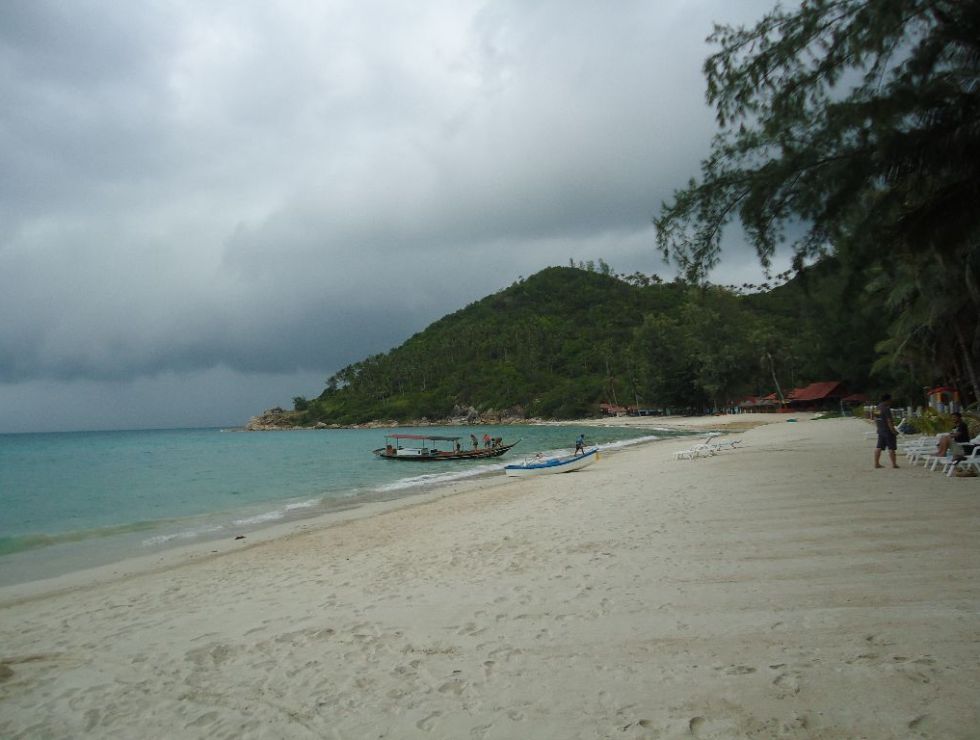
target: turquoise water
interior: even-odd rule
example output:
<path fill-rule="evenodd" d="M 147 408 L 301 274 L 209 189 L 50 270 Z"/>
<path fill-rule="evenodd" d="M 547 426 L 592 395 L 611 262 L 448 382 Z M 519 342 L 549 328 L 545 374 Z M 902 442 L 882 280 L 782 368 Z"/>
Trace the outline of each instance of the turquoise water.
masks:
<path fill-rule="evenodd" d="M 505 456 L 487 461 L 416 463 L 381 460 L 370 451 L 383 445 L 386 430 L 333 430 L 256 433 L 203 429 L 0 435 L 0 585 L 35 579 L 196 541 L 236 536 L 275 522 L 311 516 L 366 501 L 406 496 L 434 485 L 476 476 L 499 474 L 503 466 L 536 452 L 570 449 L 579 431 L 584 431 L 589 442 L 609 448 L 673 434 L 667 431 L 561 426 L 401 429 L 396 431 L 481 437 L 485 430 L 507 442 L 522 438 L 520 444 Z"/>

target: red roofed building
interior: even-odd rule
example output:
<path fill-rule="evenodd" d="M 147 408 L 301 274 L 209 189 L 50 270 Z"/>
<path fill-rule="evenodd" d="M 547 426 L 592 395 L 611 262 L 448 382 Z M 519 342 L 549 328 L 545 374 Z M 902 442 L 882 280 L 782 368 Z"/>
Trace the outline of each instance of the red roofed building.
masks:
<path fill-rule="evenodd" d="M 848 395 L 841 381 L 822 381 L 813 383 L 805 387 L 794 389 L 788 394 L 786 401 L 791 408 L 799 410 L 813 410 L 839 406 L 842 399 Z"/>
<path fill-rule="evenodd" d="M 628 411 L 627 407 L 606 403 L 601 403 L 599 407 L 601 414 L 611 416 L 623 416 L 627 415 Z"/>
<path fill-rule="evenodd" d="M 841 381 L 823 381 L 812 383 L 804 387 L 790 390 L 782 404 L 776 392 L 763 397 L 749 396 L 736 404 L 743 411 L 796 411 L 837 409 L 843 404 L 854 404 L 866 402 L 866 397 L 862 394 L 849 394 Z"/>
<path fill-rule="evenodd" d="M 780 405 L 775 393 L 764 397 L 754 396 L 750 396 L 738 402 L 737 406 L 744 412 L 768 412 L 773 411 Z"/>

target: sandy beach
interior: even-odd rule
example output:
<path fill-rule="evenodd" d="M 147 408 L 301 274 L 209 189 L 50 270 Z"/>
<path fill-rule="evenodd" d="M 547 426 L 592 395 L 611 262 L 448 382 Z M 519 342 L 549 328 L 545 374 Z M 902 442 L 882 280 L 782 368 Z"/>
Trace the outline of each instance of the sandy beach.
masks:
<path fill-rule="evenodd" d="M 977 738 L 980 726 L 980 479 L 953 479 L 919 468 L 873 470 L 869 424 L 856 420 L 742 416 L 667 422 L 726 430 L 743 444 L 702 460 L 673 459 L 691 440 L 663 441 L 604 456 L 596 465 L 570 475 L 458 485 L 431 495 L 183 555 L 146 567 L 123 567 L 0 590 L 0 736 L 7 738 L 765 738 Z"/>

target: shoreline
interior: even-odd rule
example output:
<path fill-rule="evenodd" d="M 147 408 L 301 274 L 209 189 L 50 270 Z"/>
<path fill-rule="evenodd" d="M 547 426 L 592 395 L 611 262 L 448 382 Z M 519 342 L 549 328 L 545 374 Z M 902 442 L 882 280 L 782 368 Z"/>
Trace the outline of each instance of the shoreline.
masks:
<path fill-rule="evenodd" d="M 656 737 L 971 737 L 980 721 L 976 697 L 980 684 L 980 541 L 980 499 L 976 479 L 952 479 L 918 468 L 873 470 L 866 423 L 851 418 L 791 423 L 779 417 L 740 434 L 742 447 L 690 462 L 671 458 L 690 438 L 631 447 L 574 474 L 451 487 L 428 498 L 323 526 L 309 526 L 176 564 L 0 604 L 0 734 L 7 736 L 234 736 L 651 738 Z M 696 429 L 725 427 L 714 416 Z"/>
<path fill-rule="evenodd" d="M 364 492 L 352 499 L 324 499 L 315 514 L 304 508 L 293 510 L 292 515 L 266 522 L 243 525 L 232 532 L 210 535 L 206 531 L 187 542 L 174 539 L 149 547 L 143 552 L 129 552 L 124 555 L 105 554 L 80 567 L 57 565 L 73 557 L 72 553 L 58 554 L 40 567 L 28 561 L 38 551 L 28 550 L 8 555 L 7 567 L 15 571 L 32 573 L 30 577 L 13 576 L 10 582 L 0 584 L 0 608 L 7 602 L 74 589 L 149 572 L 156 572 L 212 556 L 221 556 L 252 546 L 310 530 L 335 526 L 357 519 L 431 500 L 506 483 L 508 479 L 498 470 L 489 470 L 454 479 L 419 483 L 395 489 L 381 488 Z M 642 424 L 595 424 L 588 421 L 555 422 L 562 426 L 605 426 L 636 429 L 638 434 L 649 426 Z M 663 440 L 639 440 L 626 447 L 641 446 Z M 666 424 L 660 428 L 680 429 L 679 425 Z M 603 453 L 614 455 L 620 453 L 621 447 Z M 424 469 L 412 467 L 404 471 L 418 472 Z M 18 563 L 19 558 L 28 560 L 27 565 Z"/>
<path fill-rule="evenodd" d="M 323 527 L 411 504 L 415 500 L 422 500 L 507 482 L 498 471 L 490 471 L 462 479 L 421 484 L 406 488 L 402 494 L 384 490 L 367 492 L 353 500 L 326 501 L 321 512 L 306 515 L 300 509 L 282 520 L 239 527 L 237 531 L 210 536 L 205 532 L 186 542 L 176 540 L 150 547 L 144 552 L 128 552 L 124 555 L 105 554 L 87 557 L 92 561 L 82 567 L 58 565 L 75 556 L 71 553 L 47 555 L 49 561 L 39 566 L 29 562 L 36 550 L 9 554 L 8 566 L 19 572 L 28 572 L 29 576 L 15 576 L 6 583 L 0 584 L 0 607 L 9 593 L 17 600 L 24 594 L 36 595 L 86 586 L 88 582 L 104 582 L 114 578 L 163 569 L 213 554 L 220 555 L 251 545 L 312 528 Z M 528 422 L 536 426 L 599 427 L 626 428 L 644 431 L 670 430 L 696 434 L 702 430 L 715 429 L 733 431 L 782 420 L 771 414 L 740 414 L 726 416 L 608 417 L 592 419 Z M 280 431 L 318 431 L 304 427 Z M 619 453 L 619 449 L 603 451 L 603 455 Z M 642 445 L 664 440 L 650 440 L 636 443 Z M 27 564 L 18 563 L 22 558 Z"/>
<path fill-rule="evenodd" d="M 283 412 L 278 415 L 280 421 L 270 420 L 262 421 L 264 416 L 271 414 L 271 410 L 253 418 L 243 426 L 224 428 L 223 431 L 238 432 L 315 431 L 326 431 L 348 429 L 360 429 L 379 430 L 407 427 L 421 428 L 432 427 L 543 426 L 581 425 L 602 426 L 653 426 L 659 421 L 680 427 L 703 426 L 700 420 L 717 420 L 744 417 L 771 417 L 784 415 L 780 413 L 768 413 L 750 412 L 735 414 L 725 414 L 693 416 L 674 415 L 664 416 L 606 416 L 583 419 L 557 420 L 503 416 L 479 417 L 471 419 L 456 417 L 433 420 L 424 417 L 410 421 L 378 420 L 349 425 L 318 423 L 314 425 L 297 425 L 281 417 L 288 416 L 294 412 Z M 810 412 L 803 412 L 797 416 L 815 416 Z"/>

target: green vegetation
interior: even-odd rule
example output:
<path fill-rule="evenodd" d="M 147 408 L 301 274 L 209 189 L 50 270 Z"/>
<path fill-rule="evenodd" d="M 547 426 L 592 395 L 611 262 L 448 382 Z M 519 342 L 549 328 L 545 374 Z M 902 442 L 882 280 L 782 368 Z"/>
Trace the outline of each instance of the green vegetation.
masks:
<path fill-rule="evenodd" d="M 911 421 L 916 433 L 931 435 L 948 432 L 954 428 L 954 421 L 951 414 L 938 412 L 933 409 L 929 408 L 924 410 L 923 414 Z M 980 433 L 980 415 L 968 412 L 963 412 L 962 417 L 967 426 L 971 439 Z"/>
<path fill-rule="evenodd" d="M 471 406 L 481 413 L 493 410 L 529 417 L 571 418 L 597 414 L 601 403 L 696 412 L 726 405 L 747 395 L 772 393 L 774 377 L 786 389 L 816 380 L 838 379 L 856 390 L 868 389 L 875 342 L 887 329 L 874 305 L 861 296 L 848 296 L 848 274 L 833 260 L 825 260 L 784 285 L 749 295 L 728 287 L 671 282 L 570 267 L 552 267 L 439 320 L 390 352 L 369 357 L 332 375 L 319 399 L 302 400 L 303 421 L 348 424 L 383 419 L 406 421 L 422 418 L 443 419 Z"/>
<path fill-rule="evenodd" d="M 698 181 L 677 192 L 656 221 L 661 253 L 677 261 L 691 280 L 700 281 L 718 261 L 723 227 L 738 219 L 766 266 L 780 243 L 791 245 L 799 266 L 814 256 L 834 254 L 860 288 L 870 290 L 890 324 L 881 338 L 879 367 L 910 384 L 939 376 L 959 380 L 960 390 L 980 399 L 980 284 L 980 84 L 980 3 L 975 0 L 805 0 L 793 10 L 775 9 L 751 28 L 717 27 L 710 40 L 721 48 L 705 62 L 708 102 L 715 107 L 719 131 Z"/>

